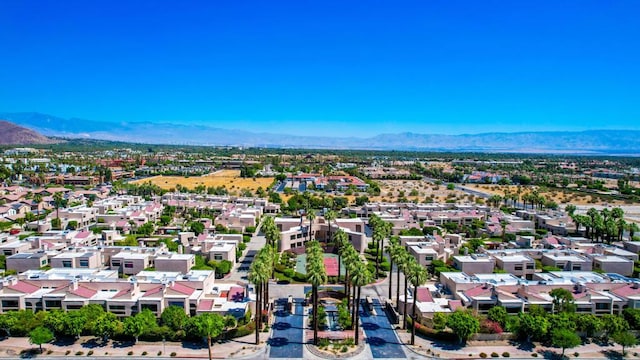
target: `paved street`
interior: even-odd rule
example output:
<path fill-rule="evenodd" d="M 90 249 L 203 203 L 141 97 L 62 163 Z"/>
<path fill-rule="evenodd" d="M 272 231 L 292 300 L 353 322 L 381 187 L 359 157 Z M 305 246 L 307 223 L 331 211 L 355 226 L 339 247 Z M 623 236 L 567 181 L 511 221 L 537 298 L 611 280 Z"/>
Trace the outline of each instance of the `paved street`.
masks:
<path fill-rule="evenodd" d="M 298 298 L 294 299 L 294 303 L 293 314 L 286 310 L 287 298 L 281 298 L 276 301 L 275 314 L 275 318 L 271 337 L 268 341 L 269 347 L 269 358 L 285 358 L 296 359 L 303 358 L 303 343 L 304 331 L 303 324 L 304 316 L 303 311 L 302 298 Z"/>
<path fill-rule="evenodd" d="M 370 347 L 373 358 L 406 358 L 402 345 L 395 332 L 393 327 L 390 323 L 379 300 L 373 299 L 373 307 L 375 311 L 375 315 L 366 308 L 366 303 L 363 301 L 361 305 L 361 325 L 365 332 L 367 343 Z"/>

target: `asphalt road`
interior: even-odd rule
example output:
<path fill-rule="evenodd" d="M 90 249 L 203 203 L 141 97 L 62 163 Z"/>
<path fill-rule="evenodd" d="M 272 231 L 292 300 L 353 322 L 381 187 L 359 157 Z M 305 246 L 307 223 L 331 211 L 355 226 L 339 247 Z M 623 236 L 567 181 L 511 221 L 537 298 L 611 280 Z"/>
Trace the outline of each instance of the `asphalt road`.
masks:
<path fill-rule="evenodd" d="M 406 358 L 402 345 L 395 332 L 393 327 L 389 321 L 379 300 L 373 299 L 373 307 L 376 313 L 375 315 L 366 309 L 366 302 L 361 303 L 361 325 L 365 332 L 367 338 L 367 342 L 370 347 L 372 354 L 374 358 L 396 358 L 394 359 Z"/>
<path fill-rule="evenodd" d="M 273 329 L 271 337 L 268 341 L 270 349 L 269 352 L 269 358 L 283 358 L 296 359 L 303 358 L 304 328 L 303 322 L 304 316 L 303 311 L 302 298 L 298 298 L 294 299 L 294 309 L 293 314 L 286 310 L 287 298 L 279 298 L 276 303 L 275 314 L 276 316 L 273 325 Z"/>

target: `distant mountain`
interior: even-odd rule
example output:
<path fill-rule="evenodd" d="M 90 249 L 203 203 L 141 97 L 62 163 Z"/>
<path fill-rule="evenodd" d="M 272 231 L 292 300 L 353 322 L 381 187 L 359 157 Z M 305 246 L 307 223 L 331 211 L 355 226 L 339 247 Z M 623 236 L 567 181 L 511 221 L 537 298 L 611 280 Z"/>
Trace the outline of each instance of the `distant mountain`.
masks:
<path fill-rule="evenodd" d="M 580 154 L 599 154 L 640 155 L 640 131 L 630 130 L 597 130 L 577 132 L 540 132 L 494 133 L 454 135 L 422 134 L 411 133 L 383 134 L 368 138 L 303 136 L 267 133 L 258 133 L 242 130 L 231 130 L 201 125 L 141 122 L 103 122 L 80 119 L 66 119 L 40 113 L 0 113 L 0 117 L 50 136 L 97 139 L 143 143 L 166 144 L 298 148 L 400 150 L 482 152 L 553 153 Z"/>
<path fill-rule="evenodd" d="M 7 121 L 0 120 L 0 145 L 19 145 L 42 144 L 50 144 L 58 142 L 48 138 L 32 130 L 19 126 Z"/>

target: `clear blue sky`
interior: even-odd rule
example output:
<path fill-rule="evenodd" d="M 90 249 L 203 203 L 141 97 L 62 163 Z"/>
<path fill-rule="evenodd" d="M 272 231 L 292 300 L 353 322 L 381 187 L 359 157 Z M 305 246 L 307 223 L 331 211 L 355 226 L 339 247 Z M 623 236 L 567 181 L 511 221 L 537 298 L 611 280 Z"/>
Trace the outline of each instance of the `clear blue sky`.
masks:
<path fill-rule="evenodd" d="M 577 130 L 603 128 L 640 129 L 640 1 L 485 1 L 369 1 L 134 1 L 62 0 L 40 1 L 0 1 L 0 112 L 34 111 L 59 116 L 108 121 L 136 121 L 206 123 L 217 127 L 298 134 L 367 136 L 380 133 L 405 132 L 460 134 L 499 131 Z"/>

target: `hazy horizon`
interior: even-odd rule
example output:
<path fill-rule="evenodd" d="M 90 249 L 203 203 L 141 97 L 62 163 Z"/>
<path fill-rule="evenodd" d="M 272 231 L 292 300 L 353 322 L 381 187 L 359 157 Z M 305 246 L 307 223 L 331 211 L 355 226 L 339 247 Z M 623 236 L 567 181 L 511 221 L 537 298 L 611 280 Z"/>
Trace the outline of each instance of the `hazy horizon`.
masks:
<path fill-rule="evenodd" d="M 350 3 L 338 2 L 308 3 L 295 2 L 191 3 L 103 1 L 40 2 L 28 1 L 0 3 L 0 18 L 6 31 L 0 32 L 0 43 L 7 56 L 0 57 L 0 78 L 6 86 L 0 88 L 0 110 L 8 112 L 37 112 L 65 118 L 79 118 L 97 121 L 199 124 L 218 128 L 312 136 L 366 137 L 405 132 L 446 135 L 606 129 L 640 129 L 640 111 L 636 102 L 640 88 L 639 51 L 640 25 L 635 18 L 640 6 L 638 2 L 567 1 L 550 5 L 537 2 L 479 2 L 469 1 L 432 2 L 406 1 L 392 4 L 385 2 Z"/>

